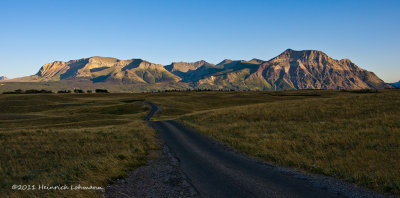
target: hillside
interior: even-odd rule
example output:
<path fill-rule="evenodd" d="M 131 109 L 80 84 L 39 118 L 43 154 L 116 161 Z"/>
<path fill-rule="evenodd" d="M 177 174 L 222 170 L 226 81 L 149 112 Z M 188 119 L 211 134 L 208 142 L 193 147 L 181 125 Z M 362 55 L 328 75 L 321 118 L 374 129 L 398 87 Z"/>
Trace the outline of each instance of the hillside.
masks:
<path fill-rule="evenodd" d="M 394 83 L 390 83 L 391 85 L 397 88 L 400 88 L 400 81 Z"/>
<path fill-rule="evenodd" d="M 323 52 L 312 50 L 297 51 L 289 49 L 278 56 L 268 61 L 253 59 L 249 61 L 225 59 L 217 65 L 209 63 L 204 60 L 190 63 L 184 62 L 175 62 L 165 66 L 140 59 L 121 60 L 107 57 L 95 57 L 72 60 L 67 62 L 57 61 L 43 65 L 37 74 L 31 76 L 7 80 L 7 82 L 41 82 L 72 81 L 76 80 L 97 83 L 144 85 L 157 85 L 158 83 L 183 84 L 187 87 L 206 89 L 264 90 L 311 89 L 372 89 L 388 88 L 392 86 L 385 83 L 373 73 L 362 69 L 347 59 L 337 60 L 331 58 Z"/>

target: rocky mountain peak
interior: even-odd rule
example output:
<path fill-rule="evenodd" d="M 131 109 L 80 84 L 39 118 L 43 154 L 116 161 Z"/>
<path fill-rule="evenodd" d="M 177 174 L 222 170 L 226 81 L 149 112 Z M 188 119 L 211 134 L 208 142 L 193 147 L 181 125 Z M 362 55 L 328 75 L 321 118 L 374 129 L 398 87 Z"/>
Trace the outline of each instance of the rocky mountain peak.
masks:
<path fill-rule="evenodd" d="M 209 63 L 204 60 L 202 60 L 194 62 L 194 65 L 197 66 L 210 65 L 210 63 Z"/>
<path fill-rule="evenodd" d="M 111 66 L 120 61 L 120 60 L 115 58 L 109 57 L 105 57 L 95 56 L 88 59 L 90 60 L 88 62 L 92 64 L 106 65 L 110 65 Z"/>
<path fill-rule="evenodd" d="M 195 70 L 203 66 L 213 66 L 213 64 L 211 64 L 203 60 L 199 60 L 201 61 L 193 62 L 173 62 L 172 64 L 165 66 L 166 69 L 171 72 L 187 72 L 190 70 Z"/>
<path fill-rule="evenodd" d="M 324 53 L 322 51 L 314 50 L 304 50 L 298 51 L 290 49 L 288 49 L 273 59 L 312 59 L 318 57 L 328 58 L 328 56 Z"/>
<path fill-rule="evenodd" d="M 260 59 L 254 58 L 249 61 L 247 62 L 255 64 L 260 64 L 266 61 Z"/>
<path fill-rule="evenodd" d="M 224 60 L 217 64 L 217 65 L 221 65 L 228 64 L 233 62 L 233 60 L 229 59 L 224 59 Z"/>

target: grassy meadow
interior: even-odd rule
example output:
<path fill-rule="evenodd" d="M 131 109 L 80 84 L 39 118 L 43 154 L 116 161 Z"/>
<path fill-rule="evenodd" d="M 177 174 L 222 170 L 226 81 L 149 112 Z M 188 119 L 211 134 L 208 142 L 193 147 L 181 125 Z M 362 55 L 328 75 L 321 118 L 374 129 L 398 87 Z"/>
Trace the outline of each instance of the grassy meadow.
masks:
<path fill-rule="evenodd" d="M 142 119 L 149 109 L 139 101 L 125 95 L 111 94 L 34 94 L 32 95 L 0 95 L 0 149 L 2 153 L 0 157 L 0 197 L 99 197 L 103 192 L 92 190 L 48 190 L 20 191 L 11 189 L 13 184 L 36 185 L 36 189 L 41 184 L 50 186 L 63 185 L 99 186 L 103 187 L 119 178 L 123 177 L 127 172 L 145 164 L 148 150 L 157 148 L 155 133 Z"/>
<path fill-rule="evenodd" d="M 190 126 L 230 147 L 273 164 L 291 167 L 302 171 L 333 176 L 377 191 L 400 195 L 400 90 L 380 90 L 376 92 L 313 90 L 301 91 L 284 91 L 200 92 L 171 92 L 124 94 L 64 94 L 0 95 L 0 147 L 4 154 L 0 156 L 1 195 L 12 197 L 98 197 L 101 192 L 93 191 L 11 191 L 11 184 L 28 184 L 69 185 L 74 184 L 104 186 L 124 176 L 128 172 L 146 163 L 147 150 L 158 149 L 155 133 L 142 119 L 149 109 L 141 101 L 151 101 L 162 107 L 162 111 L 154 116 L 153 120 L 176 119 Z"/>
<path fill-rule="evenodd" d="M 382 192 L 400 195 L 400 90 L 379 90 L 379 92 L 366 93 L 330 91 L 262 92 L 268 102 L 263 103 L 243 105 L 229 108 L 222 108 L 181 116 L 179 120 L 230 147 L 254 157 L 259 158 L 274 164 L 289 167 L 308 172 L 332 176 L 366 187 Z"/>

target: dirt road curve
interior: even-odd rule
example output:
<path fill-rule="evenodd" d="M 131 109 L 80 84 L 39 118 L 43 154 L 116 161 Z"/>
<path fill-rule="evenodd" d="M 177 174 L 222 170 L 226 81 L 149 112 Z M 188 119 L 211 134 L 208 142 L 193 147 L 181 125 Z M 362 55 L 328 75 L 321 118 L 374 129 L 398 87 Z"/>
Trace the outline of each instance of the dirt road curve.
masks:
<path fill-rule="evenodd" d="M 179 162 L 179 166 L 187 177 L 189 181 L 202 197 L 312 197 L 388 197 L 329 177 L 307 175 L 288 169 L 272 166 L 256 160 L 247 157 L 231 150 L 192 129 L 185 126 L 175 121 L 156 121 L 149 124 L 159 132 L 161 137 Z M 149 120 L 161 108 L 151 103 L 146 103 L 153 107 L 146 119 Z"/>

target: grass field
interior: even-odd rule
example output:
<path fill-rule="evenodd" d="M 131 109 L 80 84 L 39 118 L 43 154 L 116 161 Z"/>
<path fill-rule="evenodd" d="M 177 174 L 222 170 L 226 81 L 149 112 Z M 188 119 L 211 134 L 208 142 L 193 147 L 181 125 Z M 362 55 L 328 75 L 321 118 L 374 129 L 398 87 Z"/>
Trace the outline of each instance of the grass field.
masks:
<path fill-rule="evenodd" d="M 264 92 L 265 97 L 268 102 L 264 103 L 245 105 L 239 102 L 240 106 L 206 111 L 184 116 L 179 118 L 182 122 L 193 127 L 230 147 L 247 154 L 274 164 L 295 168 L 304 171 L 332 176 L 370 188 L 380 192 L 400 195 L 400 90 L 382 90 L 377 93 L 332 92 L 328 91 L 311 92 L 307 91 L 289 92 Z"/>
<path fill-rule="evenodd" d="M 41 184 L 50 186 L 65 185 L 98 186 L 103 187 L 122 177 L 128 172 L 146 163 L 147 151 L 158 147 L 156 143 L 155 132 L 151 129 L 141 120 L 148 110 L 141 102 L 122 95 L 110 94 L 86 94 L 82 95 L 72 94 L 61 95 L 57 94 L 44 95 L 40 94 L 36 95 L 0 95 L 0 149 L 2 153 L 0 157 L 0 176 L 1 180 L 0 197 L 97 197 L 102 194 L 101 191 L 87 190 L 52 190 L 48 191 L 44 190 L 25 191 L 11 190 L 12 184 L 36 185 L 36 189 Z"/>
<path fill-rule="evenodd" d="M 152 120 L 177 119 L 232 148 L 274 164 L 295 168 L 303 171 L 334 176 L 375 190 L 400 195 L 400 90 L 380 90 L 376 92 L 356 92 L 305 90 L 302 91 L 256 92 L 181 92 L 118 94 L 44 94 L 22 95 L 0 95 L 0 148 L 3 153 L 0 157 L 1 194 L 10 197 L 24 197 L 33 195 L 39 197 L 98 197 L 99 191 L 11 191 L 11 184 L 73 184 L 105 186 L 146 162 L 147 150 L 158 149 L 154 131 L 142 121 L 148 109 L 141 102 L 145 100 L 161 105 L 162 109 Z"/>

